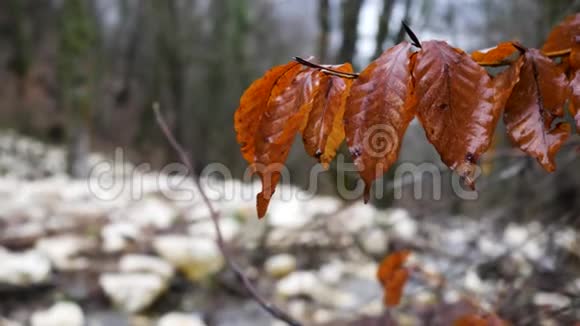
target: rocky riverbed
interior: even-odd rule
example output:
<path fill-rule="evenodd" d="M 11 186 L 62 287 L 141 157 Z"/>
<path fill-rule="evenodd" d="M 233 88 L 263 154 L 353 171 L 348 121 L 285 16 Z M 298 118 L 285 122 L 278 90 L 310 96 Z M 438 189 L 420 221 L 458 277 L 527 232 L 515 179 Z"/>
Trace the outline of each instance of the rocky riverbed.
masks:
<path fill-rule="evenodd" d="M 72 180 L 63 173 L 64 151 L 14 134 L 2 134 L 0 140 L 0 325 L 66 326 L 89 325 L 153 325 L 166 326 L 189 325 L 284 325 L 273 319 L 248 297 L 244 288 L 227 266 L 216 244 L 216 235 L 209 213 L 192 184 L 173 176 L 155 172 L 137 173 L 129 163 L 112 173 L 114 182 L 123 184 L 122 189 L 113 193 L 97 180 Z M 510 300 L 515 305 L 564 309 L 572 304 L 570 297 L 560 293 L 579 293 L 580 276 L 566 278 L 556 287 L 541 287 L 542 279 L 530 279 L 540 269 L 546 273 L 552 271 L 564 254 L 577 260 L 580 253 L 577 231 L 565 223 L 555 226 L 549 234 L 539 222 L 498 224 L 492 212 L 488 218 L 476 220 L 461 216 L 415 217 L 405 210 L 394 208 L 382 210 L 360 203 L 346 203 L 331 197 L 316 196 L 305 200 L 301 190 L 283 184 L 277 192 L 294 194 L 288 198 L 274 197 L 267 217 L 261 221 L 256 218 L 253 196 L 257 189 L 255 184 L 244 184 L 235 180 L 203 180 L 221 215 L 220 225 L 232 257 L 243 269 L 263 295 L 308 325 L 371 324 L 371 320 L 381 318 L 403 325 L 422 325 L 428 320 L 442 326 L 469 308 L 474 299 L 484 309 L 497 310 L 500 300 Z M 422 268 L 408 283 L 401 306 L 386 315 L 382 303 L 382 290 L 375 277 L 378 263 L 383 256 L 398 248 L 408 248 L 414 251 L 411 263 Z M 90 159 L 94 165 L 108 161 L 107 157 L 95 153 Z M 214 190 L 219 188 L 234 190 L 221 197 Z M 523 287 L 530 291 L 525 297 L 513 294 Z M 546 321 L 558 321 L 552 315 L 546 314 Z M 179 189 L 167 185 L 180 184 Z"/>

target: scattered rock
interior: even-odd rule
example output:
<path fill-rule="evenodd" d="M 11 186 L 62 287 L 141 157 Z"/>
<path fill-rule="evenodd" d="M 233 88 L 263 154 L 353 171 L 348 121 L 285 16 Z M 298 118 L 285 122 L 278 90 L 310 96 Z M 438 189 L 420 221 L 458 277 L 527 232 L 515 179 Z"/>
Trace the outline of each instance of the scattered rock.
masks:
<path fill-rule="evenodd" d="M 125 222 L 119 222 L 106 225 L 101 231 L 102 245 L 102 249 L 106 252 L 113 253 L 122 251 L 126 249 L 132 242 L 136 241 L 139 235 L 139 228 L 134 224 L 129 223 Z"/>
<path fill-rule="evenodd" d="M 199 315 L 192 313 L 187 313 L 171 312 L 161 317 L 158 321 L 157 326 L 207 326 L 203 320 Z"/>
<path fill-rule="evenodd" d="M 130 254 L 122 257 L 119 264 L 119 271 L 126 273 L 149 273 L 153 274 L 158 275 L 168 280 L 172 278 L 175 272 L 173 266 L 168 263 L 164 260 L 160 258 L 153 256 Z"/>
<path fill-rule="evenodd" d="M 571 299 L 568 297 L 558 293 L 544 292 L 539 292 L 534 295 L 533 300 L 534 304 L 538 306 L 544 306 L 551 307 L 554 309 L 562 309 L 571 305 Z"/>
<path fill-rule="evenodd" d="M 312 220 L 312 215 L 303 210 L 302 201 L 298 200 L 293 195 L 291 200 L 273 200 L 270 204 L 268 210 L 268 216 L 266 220 L 271 227 L 278 228 L 295 230 L 303 227 Z M 284 187 L 287 197 L 292 191 L 290 187 Z M 277 195 L 284 196 L 284 191 L 277 190 Z"/>
<path fill-rule="evenodd" d="M 329 228 L 330 228 L 339 232 L 348 232 L 352 234 L 356 234 L 365 229 L 371 228 L 375 222 L 374 218 L 377 211 L 370 205 L 365 205 L 364 203 L 360 202 L 340 211 L 330 222 Z"/>
<path fill-rule="evenodd" d="M 411 217 L 408 211 L 404 209 L 399 208 L 395 209 L 391 209 L 386 211 L 387 215 L 387 219 L 392 229 L 391 230 L 394 236 L 407 241 L 412 241 L 417 236 L 419 227 L 417 221 Z"/>
<path fill-rule="evenodd" d="M 89 264 L 89 260 L 84 257 L 77 257 L 82 252 L 86 252 L 94 250 L 97 246 L 95 241 L 84 237 L 73 235 L 61 235 L 56 237 L 45 238 L 38 241 L 36 245 L 36 249 L 48 256 L 55 268 L 63 271 L 80 270 L 88 268 Z"/>
<path fill-rule="evenodd" d="M 159 275 L 142 273 L 122 273 L 114 274 L 110 273 L 101 275 L 99 279 L 99 284 L 107 296 L 118 306 L 122 309 L 128 312 L 133 313 L 139 312 L 150 306 L 165 290 L 168 285 L 168 281 Z"/>
<path fill-rule="evenodd" d="M 202 221 L 192 224 L 189 228 L 189 234 L 194 237 L 205 237 L 210 238 L 216 240 L 216 233 L 214 224 L 211 219 Z M 226 217 L 222 217 L 219 221 L 220 228 L 224 241 L 228 242 L 234 239 L 239 233 L 241 228 L 240 223 L 232 218 Z"/>
<path fill-rule="evenodd" d="M 374 255 L 383 255 L 387 252 L 388 246 L 388 238 L 385 232 L 378 228 L 375 228 L 362 232 L 359 238 L 363 248 L 367 253 Z"/>
<path fill-rule="evenodd" d="M 276 294 L 281 297 L 288 298 L 297 296 L 302 295 L 310 295 L 313 288 L 320 282 L 316 276 L 315 272 L 309 271 L 297 271 L 288 275 L 279 281 L 276 286 Z"/>
<path fill-rule="evenodd" d="M 270 276 L 278 278 L 283 277 L 296 270 L 297 263 L 295 257 L 291 255 L 287 254 L 279 254 L 271 257 L 267 259 L 264 265 L 265 270 Z"/>
<path fill-rule="evenodd" d="M 174 266 L 179 269 L 192 281 L 197 281 L 205 278 L 219 271 L 224 266 L 224 260 L 218 247 L 213 239 L 201 238 L 194 238 L 181 235 L 163 235 L 154 239 L 153 246 L 157 254 L 158 254 Z"/>
<path fill-rule="evenodd" d="M 178 216 L 177 209 L 169 203 L 154 196 L 148 196 L 133 204 L 125 213 L 127 219 L 138 225 L 145 226 L 153 226 L 159 229 L 166 229 L 170 227 Z"/>
<path fill-rule="evenodd" d="M 0 247 L 0 283 L 8 284 L 16 286 L 27 286 L 46 282 L 50 279 L 51 271 L 50 262 L 47 257 L 35 251 L 29 251 L 22 253 L 12 253 Z"/>
<path fill-rule="evenodd" d="M 70 302 L 58 302 L 48 309 L 49 310 L 35 312 L 31 318 L 31 326 L 83 326 L 85 318 L 82 309 L 77 304 Z"/>

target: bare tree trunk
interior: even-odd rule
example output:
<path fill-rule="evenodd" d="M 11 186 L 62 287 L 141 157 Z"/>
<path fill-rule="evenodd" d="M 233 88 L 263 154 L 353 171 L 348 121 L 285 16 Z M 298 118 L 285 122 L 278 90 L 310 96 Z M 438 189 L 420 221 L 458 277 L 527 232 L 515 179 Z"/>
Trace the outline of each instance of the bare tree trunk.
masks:
<path fill-rule="evenodd" d="M 60 104 L 66 113 L 67 135 L 67 172 L 73 177 L 79 178 L 86 177 L 89 171 L 87 159 L 90 149 L 90 122 L 94 100 L 94 93 L 96 73 L 95 69 L 96 35 L 96 26 L 88 3 L 83 0 L 64 0 L 60 22 L 59 66 Z"/>
<path fill-rule="evenodd" d="M 342 45 L 339 52 L 338 62 L 353 62 L 356 51 L 356 44 L 358 37 L 357 31 L 359 19 L 360 10 L 364 1 L 365 0 L 343 0 L 342 5 L 342 32 L 343 36 Z"/>
<path fill-rule="evenodd" d="M 385 42 L 389 36 L 389 25 L 395 0 L 383 0 L 383 7 L 381 15 L 379 21 L 378 30 L 376 40 L 376 46 L 374 54 L 374 58 L 379 57 L 383 51 L 383 47 Z"/>
<path fill-rule="evenodd" d="M 403 19 L 409 26 L 411 25 L 410 16 L 410 12 L 412 4 L 412 0 L 406 0 L 405 3 L 405 8 L 404 19 Z M 397 44 L 401 42 L 405 39 L 405 30 L 402 25 L 401 26 L 397 34 L 397 36 L 395 40 L 395 44 Z"/>
<path fill-rule="evenodd" d="M 323 64 L 328 58 L 328 47 L 330 32 L 330 15 L 329 0 L 320 0 L 319 5 L 318 17 L 319 25 L 318 53 L 318 58 Z"/>

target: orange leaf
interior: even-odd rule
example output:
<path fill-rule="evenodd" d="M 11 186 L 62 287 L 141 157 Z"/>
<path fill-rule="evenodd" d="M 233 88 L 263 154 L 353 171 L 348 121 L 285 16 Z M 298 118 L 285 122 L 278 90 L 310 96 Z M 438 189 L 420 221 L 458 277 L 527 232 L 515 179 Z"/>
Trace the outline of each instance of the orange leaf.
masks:
<path fill-rule="evenodd" d="M 312 108 L 306 124 L 303 129 L 303 140 L 306 152 L 310 155 L 317 158 L 326 168 L 336 154 L 337 149 L 344 139 L 345 134 L 344 130 L 343 119 L 346 101 L 352 83 L 352 79 L 347 79 L 332 75 L 322 72 L 318 72 L 320 81 L 312 101 Z M 333 69 L 342 72 L 353 73 L 352 67 L 349 63 L 336 67 L 330 67 Z"/>
<path fill-rule="evenodd" d="M 521 149 L 536 159 L 546 170 L 550 172 L 555 170 L 554 156 L 570 134 L 570 126 L 565 123 L 559 123 L 552 128 L 552 124 L 556 118 L 560 118 L 564 116 L 563 107 L 568 95 L 568 86 L 565 74 L 552 60 L 544 56 L 538 50 L 530 49 L 524 53 L 524 63 L 521 69 L 519 82 L 515 86 L 511 95 L 507 101 L 504 118 L 509 138 Z"/>
<path fill-rule="evenodd" d="M 403 42 L 385 52 L 365 69 L 354 82 L 348 99 L 344 118 L 347 143 L 355 164 L 361 176 L 365 182 L 365 202 L 369 201 L 371 183 L 377 178 L 381 176 L 397 159 L 404 134 L 409 124 L 415 115 L 413 99 L 410 95 L 412 87 L 410 68 L 410 43 Z"/>
<path fill-rule="evenodd" d="M 508 100 L 512 93 L 513 89 L 520 79 L 520 75 L 521 69 L 524 63 L 524 56 L 520 56 L 517 60 L 513 62 L 510 66 L 496 76 L 493 80 L 493 84 L 495 91 L 494 99 L 495 105 L 499 107 L 498 110 L 503 110 Z"/>
<path fill-rule="evenodd" d="M 453 326 L 505 326 L 509 324 L 494 314 L 480 315 L 475 314 L 468 314 L 470 315 L 465 315 L 461 317 L 454 321 Z"/>
<path fill-rule="evenodd" d="M 286 75 L 294 76 L 300 67 L 297 62 L 292 61 L 286 64 L 275 67 L 271 69 L 261 78 L 253 82 L 247 90 L 245 91 L 240 100 L 240 105 L 235 113 L 234 120 L 234 127 L 237 134 L 237 140 L 241 147 L 242 154 L 245 160 L 250 164 L 255 163 L 255 134 L 257 130 L 268 103 L 270 99 L 274 97 L 273 90 L 278 84 L 281 78 Z"/>
<path fill-rule="evenodd" d="M 497 46 L 486 51 L 474 51 L 471 55 L 474 61 L 481 65 L 491 66 L 504 64 L 508 58 L 518 51 L 512 42 L 504 42 L 497 45 Z"/>
<path fill-rule="evenodd" d="M 383 259 L 377 272 L 377 277 L 379 281 L 384 287 L 385 293 L 384 301 L 387 306 L 394 306 L 398 305 L 405 285 L 409 275 L 409 271 L 403 267 L 404 264 L 411 252 L 407 250 L 402 250 L 391 254 Z"/>
<path fill-rule="evenodd" d="M 270 199 L 281 176 L 281 172 L 285 169 L 284 165 L 294 139 L 311 108 L 310 100 L 314 87 L 313 78 L 317 78 L 318 71 L 314 69 L 308 69 L 301 71 L 302 66 L 296 66 L 280 77 L 272 90 L 266 109 L 256 132 L 255 141 L 255 158 L 254 170 L 260 177 L 262 184 L 262 190 L 257 197 L 258 215 L 261 219 L 265 215 Z"/>
<path fill-rule="evenodd" d="M 567 17 L 564 21 L 555 27 L 550 33 L 542 49 L 543 54 L 556 54 L 565 52 L 570 50 L 575 42 L 575 38 L 580 35 L 580 14 L 576 14 Z"/>
<path fill-rule="evenodd" d="M 474 181 L 473 176 L 477 160 L 490 146 L 493 134 L 500 112 L 500 107 L 494 104 L 494 88 L 491 80 L 486 71 L 461 50 L 453 48 L 443 41 L 429 41 L 423 43 L 422 50 L 418 52 L 413 74 L 416 82 L 414 95 L 418 102 L 417 109 L 418 117 L 426 131 L 427 138 L 435 147 L 445 164 L 464 178 L 465 182 L 473 187 Z"/>
<path fill-rule="evenodd" d="M 574 74 L 572 79 L 570 82 L 570 102 L 569 107 L 571 115 L 575 118 L 576 126 L 577 133 L 580 133 L 580 109 L 579 111 L 580 105 L 580 70 L 577 70 Z"/>
<path fill-rule="evenodd" d="M 571 51 L 569 58 L 569 67 L 573 70 L 579 70 L 580 68 L 580 35 L 579 35 L 575 38 L 575 42 L 572 44 Z"/>

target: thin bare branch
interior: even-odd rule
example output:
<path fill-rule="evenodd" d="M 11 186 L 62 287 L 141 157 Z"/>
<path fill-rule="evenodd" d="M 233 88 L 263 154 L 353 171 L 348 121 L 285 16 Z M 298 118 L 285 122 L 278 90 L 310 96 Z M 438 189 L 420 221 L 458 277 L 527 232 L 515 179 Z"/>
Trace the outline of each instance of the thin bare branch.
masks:
<path fill-rule="evenodd" d="M 219 224 L 220 214 L 215 208 L 201 185 L 199 178 L 193 174 L 194 168 L 192 161 L 189 155 L 177 141 L 164 119 L 160 111 L 158 103 L 154 103 L 153 108 L 157 122 L 165 137 L 172 147 L 178 154 L 182 162 L 186 167 L 190 176 L 193 180 L 195 185 L 202 197 L 204 203 L 209 210 L 216 234 L 216 241 L 222 255 L 230 268 L 235 274 L 237 278 L 241 281 L 252 298 L 267 312 L 273 317 L 292 326 L 301 326 L 302 324 L 294 319 L 272 303 L 269 302 L 259 294 L 257 290 L 252 283 L 244 273 L 239 265 L 233 260 L 225 243 L 223 237 Z"/>

